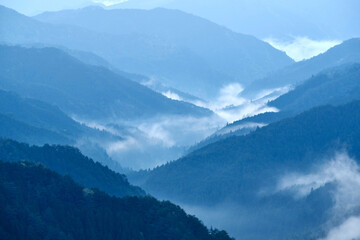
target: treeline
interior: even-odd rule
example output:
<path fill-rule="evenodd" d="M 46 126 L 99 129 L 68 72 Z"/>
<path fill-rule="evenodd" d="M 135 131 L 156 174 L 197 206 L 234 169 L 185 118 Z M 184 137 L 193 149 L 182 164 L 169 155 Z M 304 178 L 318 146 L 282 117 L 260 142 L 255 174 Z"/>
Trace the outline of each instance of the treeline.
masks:
<path fill-rule="evenodd" d="M 121 198 L 111 197 L 96 189 L 85 188 L 77 184 L 69 176 L 61 176 L 47 169 L 43 165 L 26 162 L 14 163 L 0 162 L 0 239 L 24 239 L 79 240 L 83 239 L 90 240 L 106 239 L 137 240 L 153 239 L 190 240 L 197 239 L 224 240 L 231 239 L 225 231 L 209 230 L 196 218 L 188 215 L 179 207 L 167 202 L 160 202 L 151 197 L 139 198 L 135 197 Z"/>
<path fill-rule="evenodd" d="M 48 168 L 63 175 L 69 175 L 77 182 L 87 187 L 94 187 L 106 192 L 107 193 L 118 197 L 131 196 L 144 196 L 145 192 L 138 187 L 130 185 L 125 175 L 119 174 L 85 156 L 77 149 L 69 146 L 51 145 L 45 145 L 41 147 L 37 146 L 33 146 L 23 143 L 19 143 L 15 141 L 7 139 L 0 139 L 0 160 L 9 162 L 28 161 L 42 164 Z"/>

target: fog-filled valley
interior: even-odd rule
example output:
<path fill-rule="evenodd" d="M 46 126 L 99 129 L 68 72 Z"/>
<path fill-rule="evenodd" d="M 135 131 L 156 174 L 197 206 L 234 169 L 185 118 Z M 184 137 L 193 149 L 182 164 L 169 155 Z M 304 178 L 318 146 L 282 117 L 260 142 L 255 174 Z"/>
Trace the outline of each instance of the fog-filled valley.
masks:
<path fill-rule="evenodd" d="M 12 1 L 0 0 L 0 204 L 0 239 L 215 239 L 276 240 L 360 240 L 360 77 L 360 4 L 354 0 L 339 1 L 229 0 L 192 1 L 184 0 L 80 0 L 70 1 L 16 0 Z"/>

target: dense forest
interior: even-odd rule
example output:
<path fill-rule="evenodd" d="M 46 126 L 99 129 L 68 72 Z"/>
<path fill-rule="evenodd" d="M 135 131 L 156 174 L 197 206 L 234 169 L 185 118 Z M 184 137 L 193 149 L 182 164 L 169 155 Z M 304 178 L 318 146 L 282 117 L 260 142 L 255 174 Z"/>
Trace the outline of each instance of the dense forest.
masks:
<path fill-rule="evenodd" d="M 360 102 L 356 101 L 339 107 L 327 106 L 319 107 L 305 112 L 295 117 L 276 122 L 245 136 L 235 136 L 206 146 L 178 160 L 157 168 L 146 175 L 144 187 L 152 192 L 165 195 L 184 201 L 208 204 L 215 203 L 229 198 L 241 201 L 251 201 L 260 186 L 266 186 L 273 183 L 269 181 L 283 171 L 305 169 L 311 166 L 315 159 L 337 150 L 347 149 L 353 157 L 360 159 L 360 121 Z"/>
<path fill-rule="evenodd" d="M 83 155 L 81 153 L 78 149 L 68 146 L 52 145 L 44 145 L 43 147 L 35 146 L 30 146 L 24 143 L 19 143 L 15 141 L 6 139 L 0 139 L 0 159 L 3 161 L 13 162 L 24 161 L 24 160 L 36 163 L 40 163 L 48 168 L 61 174 L 65 174 L 71 176 L 76 181 L 85 186 L 90 188 L 95 187 L 112 195 L 120 197 L 127 196 L 138 196 L 145 195 L 144 191 L 137 187 L 131 186 L 128 182 L 126 176 L 119 174 Z"/>
<path fill-rule="evenodd" d="M 151 197 L 140 198 L 130 197 L 121 199 L 109 196 L 102 192 L 95 189 L 84 188 L 77 184 L 68 176 L 61 176 L 45 168 L 41 165 L 27 162 L 13 163 L 6 163 L 0 162 L 0 239 L 49 239 L 53 240 L 76 239 L 101 239 L 144 240 L 148 239 L 191 240 L 195 239 L 202 240 L 226 240 L 231 238 L 224 232 L 213 229 L 209 230 L 203 226 L 199 220 L 192 216 L 187 215 L 183 210 L 169 202 L 160 202 Z"/>
<path fill-rule="evenodd" d="M 315 107 L 329 104 L 334 105 L 344 104 L 352 101 L 360 99 L 360 83 L 358 80 L 360 77 L 360 65 L 357 63 L 345 64 L 325 70 L 318 74 L 313 76 L 297 86 L 292 90 L 285 94 L 268 103 L 269 106 L 274 107 L 280 111 L 278 112 L 267 112 L 236 121 L 228 125 L 193 148 L 195 149 L 225 138 L 236 135 L 244 135 L 256 129 L 256 127 L 246 127 L 250 124 L 259 124 L 261 125 L 268 124 L 279 121 L 286 118 L 292 117 L 304 111 Z M 221 132 L 226 132 L 226 134 L 222 134 Z M 240 127 L 240 131 L 236 129 Z"/>
<path fill-rule="evenodd" d="M 245 136 L 234 136 L 214 143 L 197 150 L 178 160 L 157 168 L 151 171 L 144 171 L 131 177 L 134 183 L 139 183 L 146 191 L 151 192 L 155 196 L 192 206 L 201 206 L 211 212 L 216 209 L 214 214 L 225 214 L 226 218 L 222 221 L 239 216 L 239 223 L 235 222 L 227 230 L 246 239 L 316 239 L 323 237 L 326 226 L 331 225 L 328 221 L 341 221 L 338 216 L 333 219 L 331 213 L 336 203 L 333 194 L 336 183 L 330 183 L 312 191 L 305 197 L 295 198 L 288 192 L 277 192 L 276 188 L 280 180 L 287 174 L 295 172 L 308 173 L 327 162 L 340 152 L 347 152 L 349 156 L 359 163 L 360 155 L 360 102 L 356 101 L 349 104 L 336 107 L 332 106 L 325 106 L 312 109 L 295 117 L 279 121 L 257 130 Z M 204 212 L 203 217 L 209 216 Z"/>

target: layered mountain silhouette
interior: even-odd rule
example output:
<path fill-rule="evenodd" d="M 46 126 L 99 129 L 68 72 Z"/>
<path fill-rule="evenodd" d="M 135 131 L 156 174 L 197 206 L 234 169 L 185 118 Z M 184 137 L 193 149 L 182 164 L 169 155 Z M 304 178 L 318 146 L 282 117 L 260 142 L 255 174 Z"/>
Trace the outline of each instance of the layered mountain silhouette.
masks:
<path fill-rule="evenodd" d="M 332 154 L 337 151 L 347 150 L 351 156 L 359 162 L 360 156 L 359 133 L 360 102 L 356 101 L 348 104 L 336 107 L 330 106 L 318 107 L 291 118 L 271 124 L 245 136 L 231 137 L 204 147 L 176 161 L 142 174 L 142 186 L 149 192 L 158 196 L 180 202 L 186 205 L 207 206 L 211 209 L 218 207 L 226 212 L 226 205 L 235 207 L 230 211 L 237 211 L 236 215 L 244 214 L 243 224 L 237 225 L 239 237 L 261 239 L 271 233 L 267 230 L 272 229 L 271 235 L 273 239 L 281 239 L 319 229 L 321 224 L 325 224 L 327 212 L 333 205 L 324 201 L 329 198 L 330 190 L 321 189 L 327 197 L 315 197 L 298 202 L 290 197 L 262 194 L 274 188 L 279 180 L 289 172 L 307 172 L 319 165 L 323 159 L 330 159 Z M 316 207 L 317 202 L 322 202 L 324 209 Z M 286 223 L 287 229 L 278 228 Z M 246 220 L 248 214 L 252 217 Z M 242 213 L 243 209 L 250 210 Z"/>
<path fill-rule="evenodd" d="M 94 53 L 104 58 L 120 70 L 148 75 L 161 82 L 166 83 L 173 87 L 200 97 L 213 98 L 220 87 L 227 83 L 236 81 L 246 84 L 257 78 L 264 77 L 267 73 L 281 68 L 293 62 L 286 54 L 275 49 L 268 44 L 250 36 L 238 34 L 203 19 L 182 12 L 163 9 L 157 9 L 152 11 L 122 10 L 107 11 L 97 7 L 92 7 L 71 11 L 63 11 L 56 13 L 46 13 L 35 18 L 52 23 L 62 23 L 56 25 L 42 22 L 26 17 L 6 8 L 2 7 L 1 12 L 1 36 L 0 41 L 16 44 L 43 43 L 53 45 L 60 45 L 72 49 L 87 51 Z"/>
<path fill-rule="evenodd" d="M 139 84 L 121 76 L 105 68 L 85 64 L 74 58 L 62 51 L 54 48 L 29 48 L 1 46 L 0 56 L 0 60 L 2 67 L 0 71 L 0 88 L 15 92 L 23 96 L 38 99 L 57 106 L 63 111 L 69 115 L 87 119 L 94 119 L 103 120 L 111 118 L 119 118 L 128 119 L 154 116 L 158 114 L 179 114 L 201 116 L 212 114 L 211 112 L 187 103 L 171 100 Z"/>
<path fill-rule="evenodd" d="M 328 106 L 315 108 L 292 118 L 287 119 L 271 124 L 245 136 L 232 137 L 206 146 L 176 161 L 155 169 L 149 172 L 149 178 L 144 185 L 149 190 L 175 197 L 180 199 L 194 202 L 206 199 L 209 203 L 223 200 L 228 196 L 244 198 L 241 193 L 233 189 L 242 186 L 250 192 L 257 189 L 247 188 L 243 180 L 249 181 L 259 186 L 267 179 L 253 176 L 257 171 L 265 174 L 282 167 L 290 169 L 311 164 L 307 162 L 306 154 L 322 154 L 328 148 L 342 147 L 342 144 L 348 144 L 349 149 L 358 155 L 357 142 L 356 138 L 359 124 L 356 120 L 360 113 L 359 109 L 360 103 L 354 102 L 346 105 L 336 107 Z M 215 182 L 217 178 L 224 186 L 228 183 L 227 188 L 211 188 L 211 184 Z M 186 188 L 189 184 L 193 188 Z M 203 177 L 208 173 L 207 178 Z M 207 198 L 202 198 L 205 194 Z M 194 171 L 198 173 L 193 175 Z"/>
<path fill-rule="evenodd" d="M 257 92 L 261 89 L 272 89 L 282 87 L 289 85 L 296 85 L 300 84 L 309 78 L 313 75 L 317 74 L 325 69 L 349 63 L 360 62 L 360 38 L 355 38 L 343 42 L 343 43 L 334 47 L 330 49 L 326 52 L 310 59 L 295 63 L 271 74 L 264 78 L 255 81 L 245 90 L 244 94 L 248 94 L 252 92 Z"/>
<path fill-rule="evenodd" d="M 155 1 L 139 0 L 131 0 L 109 7 L 112 8 L 132 8 L 150 9 L 160 7 L 179 9 L 205 18 L 227 27 L 235 31 L 252 35 L 262 39 L 265 38 L 288 39 L 292 37 L 307 36 L 313 39 L 347 39 L 355 36 L 359 36 L 360 33 L 356 26 L 359 21 L 359 17 L 355 9 L 359 9 L 359 2 L 355 0 L 348 0 L 345 5 L 342 0 L 333 0 L 330 5 L 327 0 L 319 0 L 315 2 L 310 0 L 278 1 L 256 0 L 251 1 L 237 0 L 218 0 L 198 1 L 196 2 L 189 0 Z"/>
<path fill-rule="evenodd" d="M 356 63 L 350 63 L 335 67 L 325 70 L 302 83 L 289 92 L 268 103 L 268 106 L 273 107 L 279 110 L 278 112 L 268 112 L 245 118 L 227 125 L 199 143 L 190 148 L 190 152 L 207 145 L 231 136 L 245 135 L 252 131 L 271 123 L 279 121 L 286 118 L 292 117 L 306 110 L 319 106 L 329 104 L 336 105 L 348 103 L 352 101 L 360 99 L 360 93 L 359 89 L 360 85 L 360 64 Z"/>
<path fill-rule="evenodd" d="M 254 129 L 258 126 L 262 126 L 286 118 L 293 116 L 303 111 L 319 106 L 329 104 L 336 105 L 343 104 L 360 99 L 359 89 L 360 87 L 360 63 L 355 63 L 351 64 L 347 64 L 325 70 L 309 79 L 303 83 L 299 85 L 293 90 L 268 103 L 269 106 L 277 108 L 280 112 L 269 112 L 246 118 L 228 125 L 223 129 L 214 134 L 214 137 L 204 141 L 201 145 L 234 135 L 240 135 L 245 134 Z"/>
<path fill-rule="evenodd" d="M 28 125 L 28 128 L 41 129 L 48 132 L 50 136 L 58 135 L 59 141 L 58 143 L 69 143 L 74 142 L 75 139 L 80 137 L 90 130 L 71 119 L 58 108 L 57 107 L 35 99 L 28 99 L 22 98 L 16 94 L 0 90 L 0 113 L 9 120 L 21 122 L 25 125 Z M 18 132 L 19 134 L 23 134 L 27 141 L 32 143 L 57 143 L 46 138 L 41 141 L 38 141 L 39 136 L 33 132 L 33 134 L 29 134 L 29 132 L 14 128 L 13 130 Z M 4 128 L 4 131 L 1 131 L 1 137 L 8 137 L 12 138 L 11 135 L 7 136 L 7 131 L 12 131 L 11 128 Z M 31 137 L 32 141 L 29 141 Z"/>

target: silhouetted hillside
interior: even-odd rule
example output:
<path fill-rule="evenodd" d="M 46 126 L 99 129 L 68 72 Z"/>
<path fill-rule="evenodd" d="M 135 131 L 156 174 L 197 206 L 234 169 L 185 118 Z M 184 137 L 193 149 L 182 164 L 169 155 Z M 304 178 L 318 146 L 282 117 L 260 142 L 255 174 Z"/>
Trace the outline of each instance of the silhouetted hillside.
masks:
<path fill-rule="evenodd" d="M 190 104 L 171 100 L 137 83 L 116 74 L 107 69 L 99 67 L 87 65 L 81 62 L 67 54 L 55 48 L 28 48 L 0 46 L 0 61 L 2 68 L 0 71 L 0 87 L 17 93 L 22 96 L 34 98 L 59 106 L 64 111 L 68 114 L 77 116 L 81 118 L 103 119 L 114 118 L 122 118 L 126 119 L 137 118 L 162 114 L 206 115 L 212 113 L 209 111 Z"/>
<path fill-rule="evenodd" d="M 65 114 L 58 108 L 49 104 L 39 101 L 35 99 L 29 99 L 23 98 L 13 93 L 0 90 L 0 113 L 7 116 L 27 124 L 34 127 L 48 130 L 69 139 L 69 143 L 74 138 L 78 137 L 86 131 L 88 130 L 86 127 L 81 125 L 70 118 Z M 33 137 L 35 139 L 36 136 L 29 135 L 29 137 Z M 4 136 L 5 132 L 1 132 L 1 135 Z M 0 84 L 4 82 L 0 80 Z"/>
<path fill-rule="evenodd" d="M 122 199 L 111 197 L 95 189 L 84 188 L 77 184 L 70 178 L 61 176 L 38 165 L 25 162 L 13 164 L 0 162 L 0 202 L 1 206 L 0 213 L 0 239 L 7 239 L 110 239 L 127 239 L 131 240 L 142 239 L 179 239 L 189 240 L 196 239 L 221 240 L 230 239 L 225 232 L 214 230 L 208 231 L 199 220 L 186 214 L 183 210 L 169 202 L 160 202 L 150 197 L 142 198 L 126 198 Z"/>
<path fill-rule="evenodd" d="M 342 66 L 333 68 L 325 71 L 311 78 L 288 93 L 281 96 L 275 100 L 269 103 L 270 106 L 274 106 L 282 111 L 287 111 L 300 112 L 316 106 L 327 104 L 332 104 L 334 105 L 343 104 L 351 101 L 360 99 L 360 64 L 348 64 Z"/>
<path fill-rule="evenodd" d="M 351 63 L 360 62 L 360 38 L 355 38 L 343 42 L 343 43 L 334 47 L 330 49 L 326 52 L 310 59 L 295 63 L 284 68 L 271 74 L 264 78 L 253 82 L 245 91 L 247 94 L 255 92 L 261 89 L 269 89 L 281 87 L 288 85 L 297 85 L 301 83 L 324 70 L 328 68 L 339 66 L 344 64 Z"/>
<path fill-rule="evenodd" d="M 316 230 L 318 232 L 330 217 L 327 215 L 334 205 L 331 195 L 331 188 L 319 188 L 319 192 L 314 192 L 315 195 L 304 198 L 294 198 L 286 192 L 276 192 L 278 182 L 289 173 L 307 173 L 313 171 L 333 157 L 334 152 L 341 152 L 345 150 L 359 163 L 360 155 L 360 101 L 337 107 L 330 106 L 318 107 L 291 118 L 271 124 L 245 136 L 232 137 L 216 142 L 198 150 L 180 159 L 148 172 L 141 173 L 142 187 L 151 194 L 199 208 L 207 206 L 209 210 L 216 209 L 221 212 L 231 212 L 223 221 L 239 216 L 239 223 L 230 220 L 227 230 L 232 229 L 232 233 L 237 232 L 237 237 L 242 236 L 246 239 L 279 239 L 288 239 L 294 235 L 303 236 Z M 206 218 L 208 214 L 202 214 Z"/>
<path fill-rule="evenodd" d="M 15 119 L 13 117 L 1 114 L 0 115 L 0 136 L 4 138 L 9 138 L 19 140 L 17 141 L 29 142 L 33 144 L 55 143 L 62 144 L 70 144 L 71 140 L 55 132 L 41 128 L 35 127 Z"/>
<path fill-rule="evenodd" d="M 128 182 L 125 176 L 114 172 L 89 158 L 81 154 L 79 150 L 75 148 L 67 146 L 56 146 L 44 145 L 43 147 L 31 146 L 11 140 L 1 139 L 0 142 L 0 160 L 12 162 L 29 161 L 36 163 L 40 163 L 44 165 L 48 168 L 57 172 L 63 175 L 66 174 L 72 177 L 76 181 L 89 188 L 94 187 L 106 192 L 111 195 L 122 197 L 125 196 L 140 196 L 145 194 L 144 191 L 137 187 L 131 186 Z"/>
<path fill-rule="evenodd" d="M 230 136 L 247 134 L 255 129 L 257 127 L 246 127 L 250 125 L 258 126 L 269 124 L 295 115 L 303 111 L 319 106 L 328 104 L 335 105 L 343 104 L 360 99 L 360 64 L 356 63 L 352 64 L 347 64 L 328 69 L 314 76 L 298 86 L 293 90 L 268 103 L 268 105 L 276 108 L 280 110 L 280 112 L 268 112 L 243 119 L 230 124 L 216 133 L 210 138 L 202 143 L 202 147 L 211 141 L 213 142 Z M 226 132 L 226 134 L 221 133 Z"/>
<path fill-rule="evenodd" d="M 46 21 L 68 25 L 57 25 L 44 23 L 24 16 L 5 8 L 1 8 L 0 29 L 0 41 L 11 44 L 19 44 L 42 43 L 54 46 L 64 46 L 71 49 L 86 51 L 94 53 L 105 59 L 120 70 L 147 75 L 158 81 L 185 92 L 204 98 L 212 98 L 224 84 L 236 81 L 246 84 L 271 72 L 281 68 L 293 62 L 286 54 L 255 38 L 250 36 L 238 34 L 198 17 L 178 11 L 159 9 L 148 11 L 135 10 L 123 11 L 119 10 L 109 11 L 94 7 L 84 9 L 54 13 L 47 13 L 36 18 Z"/>

